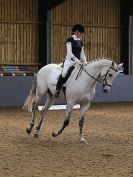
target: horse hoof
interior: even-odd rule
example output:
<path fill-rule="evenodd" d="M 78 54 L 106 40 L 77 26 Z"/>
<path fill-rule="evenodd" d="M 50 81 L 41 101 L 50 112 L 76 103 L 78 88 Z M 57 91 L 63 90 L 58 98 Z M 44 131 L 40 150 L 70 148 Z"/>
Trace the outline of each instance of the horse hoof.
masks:
<path fill-rule="evenodd" d="M 83 144 L 87 144 L 89 143 L 85 140 L 87 139 L 84 139 L 80 140 L 80 143 Z"/>
<path fill-rule="evenodd" d="M 87 141 L 80 141 L 81 144 L 88 144 Z"/>
<path fill-rule="evenodd" d="M 57 134 L 54 130 L 52 133 L 53 138 L 54 137 L 58 136 L 57 135 Z"/>
<path fill-rule="evenodd" d="M 28 134 L 32 133 L 30 132 L 32 131 L 28 128 L 26 128 L 27 135 Z"/>
<path fill-rule="evenodd" d="M 34 134 L 34 138 L 37 138 L 35 139 L 39 138 L 39 135 L 38 134 Z"/>

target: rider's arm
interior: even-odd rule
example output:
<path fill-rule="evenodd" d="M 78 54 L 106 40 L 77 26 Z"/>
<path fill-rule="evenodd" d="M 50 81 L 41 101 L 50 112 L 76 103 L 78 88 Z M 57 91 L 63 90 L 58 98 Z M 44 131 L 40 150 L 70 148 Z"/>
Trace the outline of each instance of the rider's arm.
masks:
<path fill-rule="evenodd" d="M 87 62 L 84 50 L 84 47 L 82 47 L 81 54 L 81 59 L 85 62 Z"/>
<path fill-rule="evenodd" d="M 66 44 L 67 48 L 67 54 L 66 59 L 70 59 L 74 61 L 79 64 L 81 64 L 80 60 L 76 57 L 73 55 L 72 51 L 72 47 L 71 42 L 67 42 Z"/>
<path fill-rule="evenodd" d="M 67 57 L 65 57 L 69 59 L 74 58 L 74 56 L 72 52 L 72 47 L 71 42 L 67 42 L 66 44 L 67 48 Z"/>

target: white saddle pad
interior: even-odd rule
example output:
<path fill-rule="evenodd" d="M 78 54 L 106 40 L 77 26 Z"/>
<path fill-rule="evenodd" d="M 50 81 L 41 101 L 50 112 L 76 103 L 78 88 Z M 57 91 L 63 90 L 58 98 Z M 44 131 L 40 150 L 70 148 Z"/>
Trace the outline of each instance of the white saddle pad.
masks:
<path fill-rule="evenodd" d="M 58 78 L 62 71 L 62 69 L 55 69 L 51 72 L 51 76 L 50 74 L 48 82 L 49 83 L 53 85 L 57 85 L 56 84 L 58 80 Z"/>

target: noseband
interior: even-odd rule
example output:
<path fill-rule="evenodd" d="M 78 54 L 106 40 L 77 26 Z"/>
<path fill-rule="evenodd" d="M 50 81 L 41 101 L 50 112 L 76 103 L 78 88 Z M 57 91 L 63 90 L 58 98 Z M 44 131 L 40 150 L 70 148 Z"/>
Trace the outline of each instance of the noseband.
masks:
<path fill-rule="evenodd" d="M 89 76 L 95 80 L 103 84 L 103 88 L 104 86 L 108 86 L 111 87 L 113 85 L 108 84 L 107 80 L 107 76 L 110 70 L 111 69 L 115 71 L 116 72 L 118 72 L 118 70 L 111 67 L 113 66 L 110 66 L 106 73 L 105 75 L 104 73 L 104 75 L 99 78 L 101 79 L 98 79 L 93 76 L 87 72 L 83 65 L 84 64 L 82 64 L 77 75 L 75 81 L 77 79 L 82 72 L 83 71 Z"/>
<path fill-rule="evenodd" d="M 104 86 L 102 87 L 107 86 L 111 87 L 113 85 L 108 84 L 107 79 L 106 79 L 109 72 L 111 68 L 113 70 L 116 72 L 118 72 L 118 70 L 113 68 L 110 66 L 105 75 L 101 76 L 101 81 L 103 85 Z"/>

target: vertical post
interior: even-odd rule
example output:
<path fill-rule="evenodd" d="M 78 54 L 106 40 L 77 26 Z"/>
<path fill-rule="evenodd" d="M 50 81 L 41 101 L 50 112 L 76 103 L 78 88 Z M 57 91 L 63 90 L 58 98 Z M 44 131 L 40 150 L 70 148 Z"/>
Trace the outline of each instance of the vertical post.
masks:
<path fill-rule="evenodd" d="M 47 10 L 47 64 L 51 63 L 51 10 L 49 10 L 51 9 Z"/>
<path fill-rule="evenodd" d="M 129 46 L 128 46 L 129 44 L 128 39 L 129 39 L 128 35 L 129 35 L 128 29 L 129 23 L 129 15 L 128 11 L 129 7 L 129 0 L 122 0 L 121 2 L 120 0 L 121 10 L 121 24 L 123 27 L 121 29 L 121 60 L 120 60 L 123 64 L 124 62 L 124 73 L 127 74 L 128 74 L 128 69 L 129 63 L 128 65 L 129 60 L 128 57 L 129 59 L 128 53 L 129 55 L 129 48 L 128 50 Z"/>
<path fill-rule="evenodd" d="M 39 24 L 39 42 L 38 40 L 39 44 L 39 63 L 41 63 L 41 66 L 40 64 L 39 69 L 43 66 L 47 64 L 47 26 L 46 28 L 47 24 L 47 8 L 43 0 L 38 0 L 38 14 L 39 22 L 40 20 L 41 24 Z"/>
<path fill-rule="evenodd" d="M 128 65 L 129 69 L 129 74 L 132 75 L 133 73 L 133 16 L 129 16 L 129 67 Z"/>
<path fill-rule="evenodd" d="M 41 67 L 40 65 L 39 68 L 50 63 L 51 63 L 51 9 L 60 3 L 64 1 L 65 0 L 50 0 L 46 1 L 42 0 L 38 0 L 38 13 L 39 21 L 42 23 L 39 26 L 39 63 L 41 63 Z"/>

